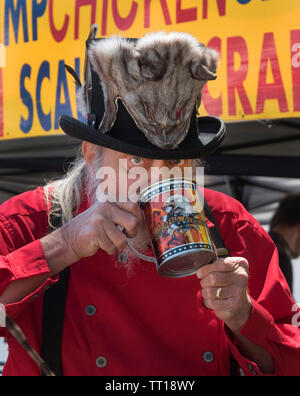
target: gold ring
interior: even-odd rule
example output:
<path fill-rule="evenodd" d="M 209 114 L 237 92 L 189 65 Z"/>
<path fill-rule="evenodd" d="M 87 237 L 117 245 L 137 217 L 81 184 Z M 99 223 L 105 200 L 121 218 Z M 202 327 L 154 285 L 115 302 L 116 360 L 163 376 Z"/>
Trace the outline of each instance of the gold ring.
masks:
<path fill-rule="evenodd" d="M 220 299 L 222 291 L 222 287 L 218 288 L 216 295 L 216 298 L 219 299 Z"/>

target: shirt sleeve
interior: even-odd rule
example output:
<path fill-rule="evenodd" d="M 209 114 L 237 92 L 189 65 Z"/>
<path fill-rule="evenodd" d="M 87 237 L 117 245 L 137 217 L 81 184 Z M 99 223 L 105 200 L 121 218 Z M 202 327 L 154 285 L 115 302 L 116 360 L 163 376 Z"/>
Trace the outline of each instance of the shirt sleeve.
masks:
<path fill-rule="evenodd" d="M 36 276 L 47 274 L 50 272 L 47 264 L 42 246 L 40 240 L 36 240 L 13 252 L 5 256 L 0 256 L 0 296 L 11 282 Z"/>
<path fill-rule="evenodd" d="M 50 272 L 40 240 L 32 240 L 33 236 L 27 241 L 24 237 L 24 233 L 20 232 L 20 228 L 16 231 L 12 224 L 2 217 L 0 217 L 0 296 L 12 282 L 37 276 L 50 274 Z M 36 295 L 42 293 L 47 287 L 56 282 L 56 278 L 52 279 L 48 278 L 43 285 L 20 301 L 10 304 L 5 307 L 7 314 L 14 319 L 23 308 L 33 300 Z M 5 336 L 5 329 L 1 329 L 0 336 Z"/>
<path fill-rule="evenodd" d="M 249 278 L 249 291 L 253 305 L 251 317 L 241 330 L 241 334 L 258 346 L 266 350 L 273 358 L 275 369 L 274 376 L 295 376 L 300 374 L 300 310 L 293 300 L 287 283 L 279 267 L 278 252 L 273 242 L 265 231 L 255 220 L 248 219 L 241 221 L 236 220 L 237 232 L 232 233 L 231 250 L 231 255 L 244 257 L 248 260 L 250 269 Z M 237 361 L 244 375 L 264 375 L 255 363 L 248 360 L 239 352 L 237 343 L 228 335 L 228 341 L 233 355 Z"/>

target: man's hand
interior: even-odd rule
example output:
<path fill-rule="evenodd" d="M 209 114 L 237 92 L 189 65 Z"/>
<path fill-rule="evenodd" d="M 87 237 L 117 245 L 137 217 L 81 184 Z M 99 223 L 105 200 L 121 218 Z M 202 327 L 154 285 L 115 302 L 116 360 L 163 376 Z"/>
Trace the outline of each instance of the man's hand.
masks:
<path fill-rule="evenodd" d="M 82 258 L 93 256 L 100 249 L 105 250 L 110 256 L 126 247 L 127 243 L 127 236 L 133 238 L 137 235 L 139 223 L 143 220 L 142 213 L 138 205 L 133 203 L 96 203 L 90 208 L 75 218 L 60 230 L 62 236 L 68 247 L 72 250 L 78 261 Z M 126 235 L 117 227 L 120 226 L 126 231 Z"/>
<path fill-rule="evenodd" d="M 220 319 L 225 322 L 228 327 L 234 332 L 238 332 L 246 323 L 250 317 L 252 308 L 252 303 L 247 291 L 248 283 L 248 274 L 249 268 L 247 260 L 243 258 L 231 258 L 219 259 L 214 263 L 201 268 L 197 273 L 197 277 L 201 280 L 202 292 L 206 307 L 215 311 L 216 316 Z"/>
<path fill-rule="evenodd" d="M 41 286 L 49 277 L 53 277 L 69 266 L 83 258 L 93 256 L 101 248 L 111 255 L 125 247 L 127 243 L 127 237 L 117 226 L 121 226 L 129 237 L 135 237 L 138 231 L 138 227 L 143 218 L 141 211 L 138 204 L 128 203 L 120 203 L 116 204 L 106 203 L 97 203 L 87 210 L 75 218 L 63 227 L 49 234 L 40 240 L 48 265 L 50 273 L 19 280 L 11 283 L 0 297 L 1 304 L 11 304 L 20 301 Z"/>

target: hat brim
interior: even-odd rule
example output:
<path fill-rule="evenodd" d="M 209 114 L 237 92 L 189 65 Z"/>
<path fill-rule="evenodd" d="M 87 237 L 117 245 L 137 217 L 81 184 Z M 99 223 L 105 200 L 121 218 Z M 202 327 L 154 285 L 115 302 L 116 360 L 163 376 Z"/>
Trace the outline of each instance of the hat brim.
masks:
<path fill-rule="evenodd" d="M 196 159 L 204 158 L 215 152 L 222 142 L 226 133 L 225 123 L 220 118 L 211 116 L 199 117 L 191 121 L 193 125 L 186 138 L 176 150 L 163 150 L 151 144 L 139 129 L 138 132 L 133 120 L 131 125 L 128 124 L 128 116 L 126 120 L 126 124 L 122 123 L 122 117 L 118 117 L 112 130 L 105 134 L 94 128 L 72 117 L 64 115 L 60 119 L 60 125 L 63 131 L 69 136 L 120 152 L 145 158 L 165 160 L 180 159 Z"/>

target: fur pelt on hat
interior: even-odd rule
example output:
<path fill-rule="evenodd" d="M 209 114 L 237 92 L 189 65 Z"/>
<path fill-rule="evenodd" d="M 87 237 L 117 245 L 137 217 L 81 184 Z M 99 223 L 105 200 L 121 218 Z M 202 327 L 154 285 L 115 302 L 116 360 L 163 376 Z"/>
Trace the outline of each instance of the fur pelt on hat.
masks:
<path fill-rule="evenodd" d="M 121 99 L 134 120 L 137 126 L 151 143 L 162 149 L 176 149 L 185 138 L 189 130 L 192 116 L 201 103 L 203 87 L 208 80 L 213 80 L 217 78 L 216 73 L 219 56 L 217 52 L 200 44 L 197 39 L 187 33 L 168 33 L 160 32 L 149 34 L 135 42 L 119 37 L 113 37 L 92 42 L 88 51 L 89 61 L 100 78 L 105 98 L 105 113 L 99 128 L 102 133 L 110 131 L 115 122 L 118 110 L 118 99 Z M 84 110 L 84 86 L 79 92 L 79 104 Z"/>

